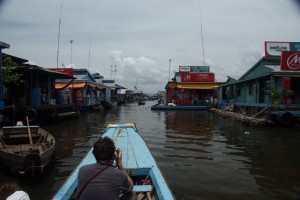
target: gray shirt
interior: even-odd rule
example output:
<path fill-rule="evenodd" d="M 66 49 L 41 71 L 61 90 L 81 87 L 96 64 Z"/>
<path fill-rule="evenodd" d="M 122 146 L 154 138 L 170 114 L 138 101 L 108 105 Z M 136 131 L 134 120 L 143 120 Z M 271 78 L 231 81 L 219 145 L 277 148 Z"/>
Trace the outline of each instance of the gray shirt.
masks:
<path fill-rule="evenodd" d="M 92 180 L 87 186 L 80 196 L 80 200 L 115 200 L 119 199 L 119 194 L 122 192 L 127 192 L 130 187 L 130 184 L 128 180 L 127 175 L 120 170 L 110 166 Z M 77 195 L 81 189 L 86 183 L 89 179 L 99 172 L 99 171 L 106 166 L 97 163 L 84 166 L 82 166 L 79 171 L 78 178 L 78 182 Z"/>

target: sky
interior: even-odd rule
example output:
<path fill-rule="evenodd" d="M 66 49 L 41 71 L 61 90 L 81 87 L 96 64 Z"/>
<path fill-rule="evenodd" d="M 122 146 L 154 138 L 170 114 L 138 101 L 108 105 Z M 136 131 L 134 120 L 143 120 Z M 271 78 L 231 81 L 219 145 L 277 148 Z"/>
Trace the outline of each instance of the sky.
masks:
<path fill-rule="evenodd" d="M 14 0 L 0 0 L 0 41 L 10 44 L 9 50 L 4 48 L 2 52 L 29 60 L 33 64 L 47 68 L 65 67 L 86 68 L 92 73 L 98 72 L 106 79 L 114 79 L 116 83 L 130 89 L 137 88 L 145 93 L 155 93 L 164 89 L 169 79 L 173 77 L 179 66 L 210 66 L 210 71 L 215 73 L 216 81 L 221 82 L 226 81 L 228 76 L 238 79 L 242 75 L 264 56 L 264 41 L 300 42 L 300 7 L 296 0 L 253 0 L 249 1 L 233 0 L 103 0 L 53 0 L 49 1 L 33 0 L 20 1 Z"/>

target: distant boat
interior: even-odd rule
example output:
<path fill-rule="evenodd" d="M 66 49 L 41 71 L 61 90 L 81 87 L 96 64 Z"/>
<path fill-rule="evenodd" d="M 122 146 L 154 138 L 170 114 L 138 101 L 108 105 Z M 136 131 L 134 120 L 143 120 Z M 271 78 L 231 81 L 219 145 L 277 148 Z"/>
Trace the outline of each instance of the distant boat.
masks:
<path fill-rule="evenodd" d="M 122 149 L 122 162 L 128 173 L 134 181 L 134 186 L 133 191 L 136 195 L 138 199 L 167 200 L 171 200 L 175 199 L 162 174 L 156 163 L 145 142 L 138 132 L 134 123 L 129 123 L 127 124 L 109 124 L 102 137 L 106 136 L 111 138 L 115 141 L 116 147 Z M 73 199 L 77 186 L 78 172 L 80 167 L 86 165 L 91 164 L 96 162 L 91 149 L 64 184 L 61 187 L 52 200 L 64 200 Z"/>
<path fill-rule="evenodd" d="M 0 131 L 0 161 L 9 168 L 13 171 L 15 171 L 21 174 L 40 173 L 42 172 L 44 168 L 50 161 L 53 155 L 55 148 L 55 139 L 50 133 L 43 129 L 38 126 L 28 126 L 18 125 L 16 126 L 4 126 Z"/>
<path fill-rule="evenodd" d="M 117 103 L 106 100 L 102 100 L 104 101 L 101 101 L 101 105 L 105 108 L 111 108 L 117 106 Z"/>
<path fill-rule="evenodd" d="M 138 100 L 138 105 L 145 105 L 145 100 Z"/>
<path fill-rule="evenodd" d="M 199 105 L 195 106 L 183 105 L 176 106 L 170 105 L 166 105 L 156 104 L 151 107 L 151 110 L 208 110 L 210 108 L 209 105 Z"/>

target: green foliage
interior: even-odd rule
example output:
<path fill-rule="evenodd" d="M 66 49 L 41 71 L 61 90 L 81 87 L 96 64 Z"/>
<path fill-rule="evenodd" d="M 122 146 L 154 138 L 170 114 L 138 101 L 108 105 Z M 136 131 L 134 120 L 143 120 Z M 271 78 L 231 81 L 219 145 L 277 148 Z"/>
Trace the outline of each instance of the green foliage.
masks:
<path fill-rule="evenodd" d="M 19 85 L 25 81 L 21 80 L 22 74 L 20 74 L 14 71 L 13 68 L 17 64 L 13 61 L 12 61 L 11 57 L 5 56 L 4 55 L 2 71 L 2 75 L 3 83 L 5 84 L 9 84 L 13 83 L 17 85 Z"/>
<path fill-rule="evenodd" d="M 294 95 L 294 91 L 290 89 L 288 89 L 284 91 L 284 94 L 285 96 L 290 98 L 291 97 Z"/>
<path fill-rule="evenodd" d="M 281 95 L 282 91 L 277 89 L 272 89 L 271 93 L 271 97 L 273 101 L 273 102 L 278 101 L 281 97 Z"/>

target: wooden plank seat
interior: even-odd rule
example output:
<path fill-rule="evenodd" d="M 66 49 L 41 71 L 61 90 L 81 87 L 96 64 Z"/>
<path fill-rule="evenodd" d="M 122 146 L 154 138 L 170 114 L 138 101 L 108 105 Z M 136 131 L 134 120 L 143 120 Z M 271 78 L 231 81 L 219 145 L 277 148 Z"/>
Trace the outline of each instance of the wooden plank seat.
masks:
<path fill-rule="evenodd" d="M 26 126 L 19 126 L 21 127 L 13 128 L 13 129 L 10 127 L 4 127 L 2 128 L 3 134 L 4 137 L 12 135 L 24 134 L 28 134 L 28 127 Z M 37 126 L 30 126 L 30 131 L 32 135 L 37 134 L 38 134 L 39 127 Z"/>
<path fill-rule="evenodd" d="M 30 152 L 42 153 L 43 151 L 43 149 L 42 144 L 31 144 L 33 145 L 28 144 L 25 144 L 21 145 L 9 145 L 4 147 L 3 150 L 8 152 L 11 153 L 19 154 L 23 153 Z"/>
<path fill-rule="evenodd" d="M 151 185 L 134 185 L 133 190 L 135 192 L 151 192 L 153 188 L 153 186 Z"/>

